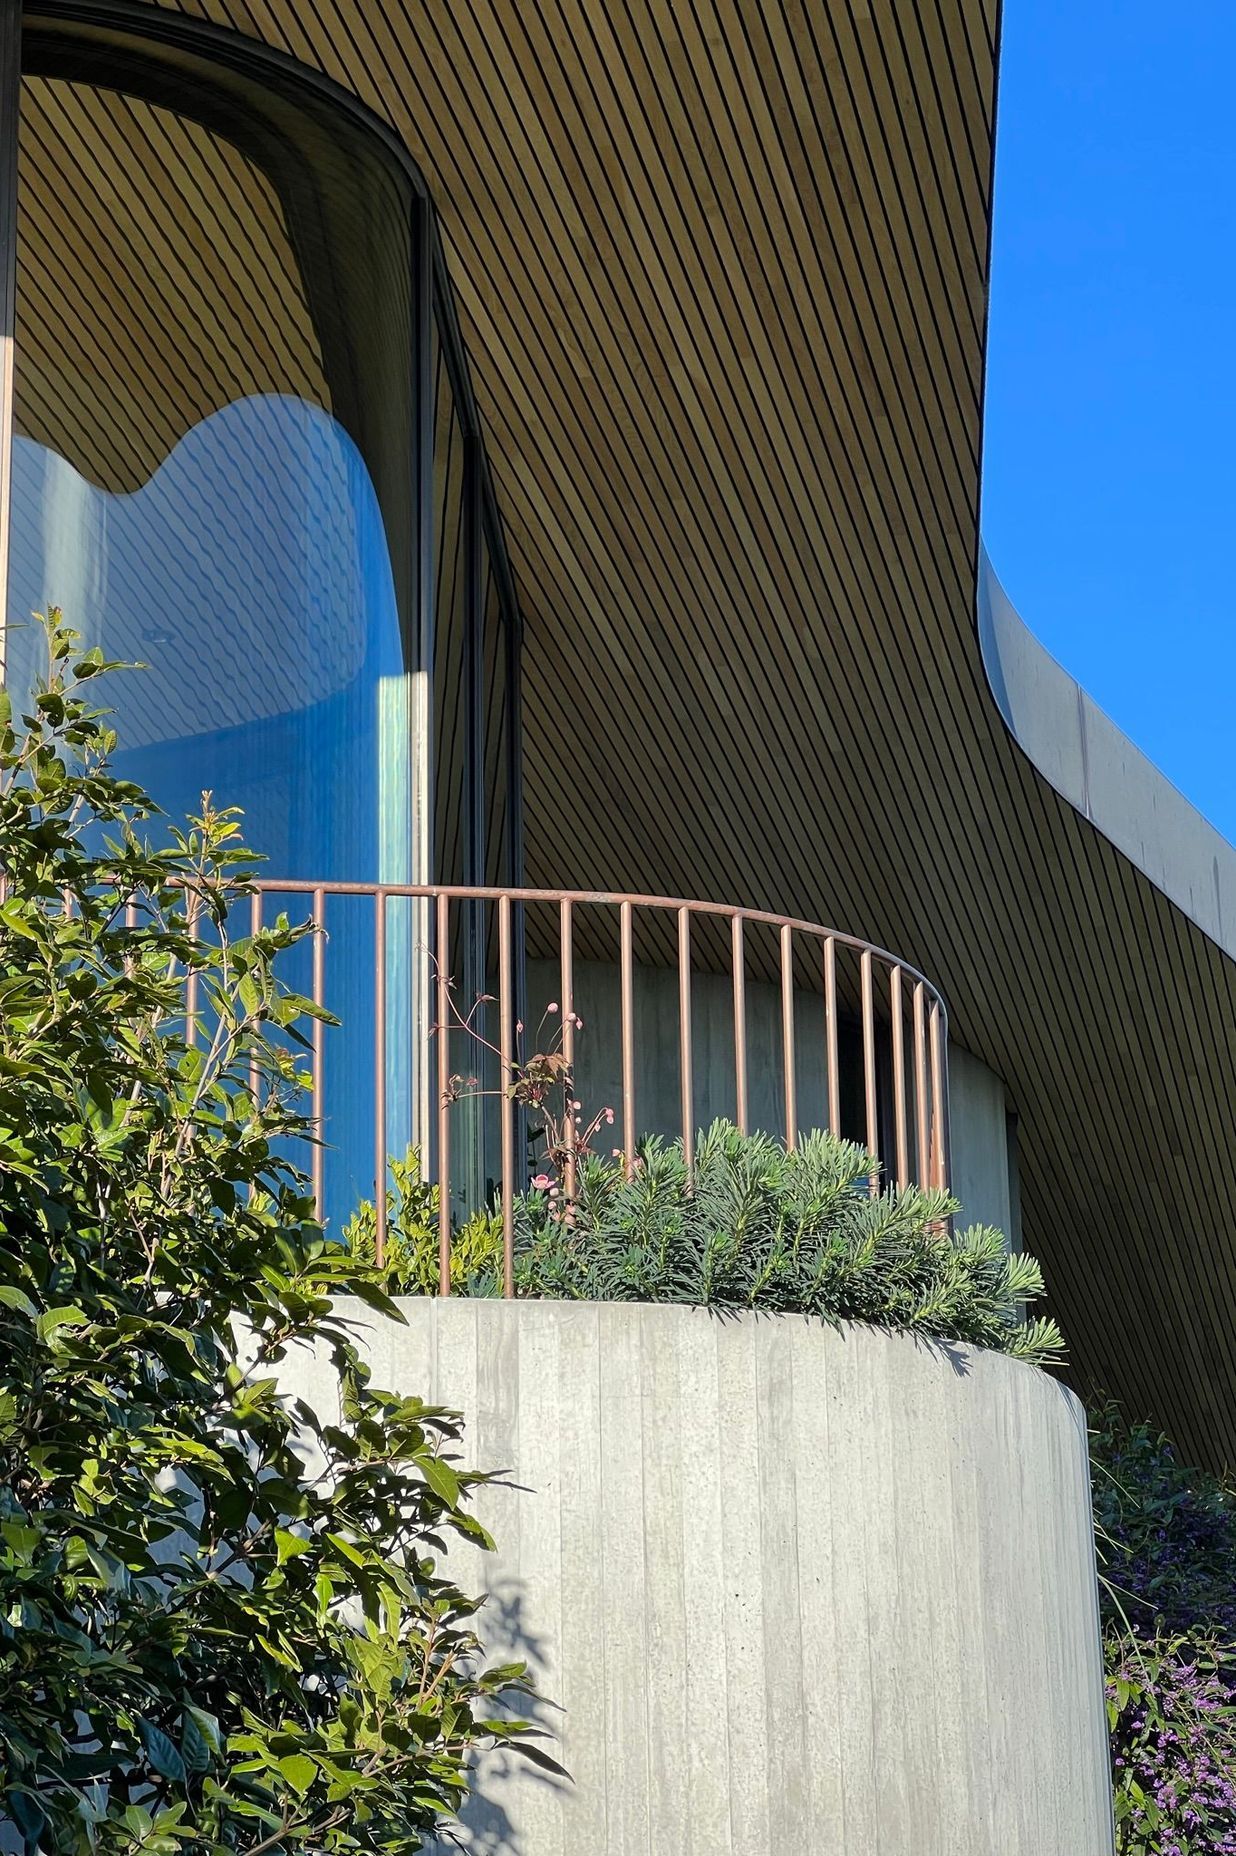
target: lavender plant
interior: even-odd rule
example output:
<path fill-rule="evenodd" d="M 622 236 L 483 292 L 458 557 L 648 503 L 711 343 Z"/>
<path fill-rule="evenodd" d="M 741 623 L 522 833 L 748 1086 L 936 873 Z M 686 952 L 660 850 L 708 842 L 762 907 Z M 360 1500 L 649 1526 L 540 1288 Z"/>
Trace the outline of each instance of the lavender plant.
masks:
<path fill-rule="evenodd" d="M 1184 1467 L 1165 1438 L 1146 1425 L 1127 1426 L 1110 1406 L 1101 1412 L 1092 1443 L 1096 1532 L 1100 1556 L 1118 1856 L 1236 1856 L 1236 1496 L 1224 1481 Z"/>
<path fill-rule="evenodd" d="M 1232 1720 L 1233 1708 L 1232 1666 L 1227 1656 L 1193 1634 L 1151 1637 L 1119 1630 L 1109 1635 L 1107 1684 L 1118 1850 L 1126 1856 L 1236 1856 L 1236 1769 L 1233 1762 Z"/>

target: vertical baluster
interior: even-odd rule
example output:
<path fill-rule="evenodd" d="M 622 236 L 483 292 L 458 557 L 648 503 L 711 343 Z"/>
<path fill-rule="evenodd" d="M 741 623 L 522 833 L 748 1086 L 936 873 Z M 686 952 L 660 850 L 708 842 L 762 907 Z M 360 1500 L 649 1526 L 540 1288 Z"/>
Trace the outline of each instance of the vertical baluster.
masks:
<path fill-rule="evenodd" d="M 501 1202 L 503 1229 L 503 1293 L 508 1299 L 514 1295 L 514 1228 L 515 1106 L 511 1092 L 514 1081 L 514 1026 L 512 960 L 512 920 L 510 895 L 504 893 L 499 900 L 499 987 L 501 1110 Z"/>
<path fill-rule="evenodd" d="M 636 1135 L 635 1124 L 634 989 L 633 966 L 633 910 L 630 901 L 624 901 L 620 908 L 621 1053 L 622 1059 L 622 1100 L 624 1160 L 627 1179 L 633 1179 L 635 1168 Z"/>
<path fill-rule="evenodd" d="M 944 1109 L 945 1092 L 943 1034 L 941 1007 L 938 1000 L 932 1003 L 929 1019 L 931 1070 L 931 1183 L 940 1190 L 946 1186 L 944 1148 L 945 1144 Z"/>
<path fill-rule="evenodd" d="M 249 932 L 252 940 L 261 932 L 263 911 L 262 892 L 255 888 L 250 896 L 250 913 Z M 261 1084 L 260 1065 L 255 1042 L 251 1052 L 249 1067 L 249 1089 L 255 1107 L 259 1105 Z M 316 1182 L 316 1169 L 317 1153 L 315 1148 L 314 1166 L 315 1170 L 314 1177 Z M 321 1219 L 320 1204 L 314 1214 Z M 317 949 L 315 945 L 314 958 L 316 972 Z M 315 1093 L 313 1105 L 316 1110 L 317 1097 Z M 315 1035 L 318 1028 L 315 1023 Z"/>
<path fill-rule="evenodd" d="M 563 899 L 560 905 L 560 1008 L 562 1015 L 562 1052 L 570 1079 L 571 1099 L 574 1091 L 575 1039 L 573 977 L 573 906 L 570 899 Z M 576 1126 L 573 1107 L 569 1099 L 567 1110 L 567 1126 L 568 1146 L 566 1154 L 563 1185 L 568 1202 L 574 1200 L 577 1184 Z"/>
<path fill-rule="evenodd" d="M 692 1174 L 694 1162 L 694 1124 L 692 1024 L 691 934 L 690 911 L 685 906 L 678 911 L 679 1021 L 679 1051 L 681 1118 L 684 1161 L 688 1176 Z"/>
<path fill-rule="evenodd" d="M 197 1044 L 198 1025 L 199 978 L 192 952 L 189 959 L 186 983 L 186 1045 L 193 1049 Z M 200 898 L 196 890 L 190 888 L 187 897 L 187 922 L 188 936 L 191 943 L 196 943 L 199 936 Z"/>
<path fill-rule="evenodd" d="M 865 1101 L 866 1145 L 873 1159 L 878 1159 L 878 1104 L 876 1082 L 873 963 L 871 950 L 865 949 L 860 961 L 863 1058 Z M 874 1167 L 870 1177 L 870 1190 L 873 1198 L 878 1191 L 879 1179 L 878 1171 Z"/>
<path fill-rule="evenodd" d="M 138 922 L 138 911 L 135 897 L 130 895 L 125 904 L 124 917 L 126 931 L 130 934 L 136 929 Z M 132 975 L 135 970 L 135 957 L 130 947 L 124 956 L 123 963 L 126 974 Z M 71 895 L 66 906 L 62 896 L 62 907 L 67 917 L 72 915 Z"/>
<path fill-rule="evenodd" d="M 890 1006 L 896 1162 L 898 1188 L 903 1190 L 910 1184 L 906 1092 L 902 976 L 900 966 L 894 964 L 890 977 Z"/>
<path fill-rule="evenodd" d="M 828 1127 L 833 1136 L 841 1136 L 839 1034 L 837 1002 L 836 955 L 835 939 L 829 935 L 824 941 L 824 973 Z"/>
<path fill-rule="evenodd" d="M 376 1214 L 375 1257 L 380 1268 L 385 1260 L 387 1229 L 387 1144 L 386 1109 L 386 893 L 379 889 L 375 894 L 375 1030 L 374 1053 L 375 1117 L 375 1210 Z"/>
<path fill-rule="evenodd" d="M 440 892 L 436 900 L 435 949 L 436 954 L 438 1111 L 437 1116 L 438 1176 L 438 1250 L 440 1295 L 449 1296 L 451 1288 L 451 1262 L 450 1049 L 450 972 L 449 897 Z"/>
<path fill-rule="evenodd" d="M 953 1175 L 951 1153 L 950 1088 L 948 1026 L 947 1009 L 941 1004 L 941 1074 L 940 1078 L 941 1092 L 939 1110 L 941 1137 L 941 1182 L 944 1189 L 951 1193 L 953 1189 Z"/>
<path fill-rule="evenodd" d="M 783 1075 L 786 1139 L 787 1150 L 794 1150 L 797 1138 L 796 1060 L 794 1010 L 793 934 L 791 926 L 785 923 L 781 930 L 781 968 Z"/>
<path fill-rule="evenodd" d="M 316 1217 L 320 1223 L 325 1218 L 324 1197 L 325 1136 L 324 1059 L 325 1024 L 315 1016 L 312 1025 L 312 1095 L 314 1147 L 312 1165 L 312 1185 Z M 326 946 L 325 919 L 325 890 L 318 886 L 313 893 L 312 1001 L 317 1009 L 325 1006 L 325 968 Z M 254 892 L 251 931 L 256 934 L 261 928 L 261 892 Z"/>
<path fill-rule="evenodd" d="M 926 1046 L 924 988 L 922 980 L 915 983 L 913 998 L 914 1063 L 918 1184 L 925 1188 L 930 1184 L 929 1158 L 928 1083 Z"/>
<path fill-rule="evenodd" d="M 735 1067 L 736 1123 L 740 1131 L 746 1133 L 748 1126 L 747 1031 L 746 1024 L 744 922 L 742 917 L 736 914 L 732 919 L 732 969 Z"/>

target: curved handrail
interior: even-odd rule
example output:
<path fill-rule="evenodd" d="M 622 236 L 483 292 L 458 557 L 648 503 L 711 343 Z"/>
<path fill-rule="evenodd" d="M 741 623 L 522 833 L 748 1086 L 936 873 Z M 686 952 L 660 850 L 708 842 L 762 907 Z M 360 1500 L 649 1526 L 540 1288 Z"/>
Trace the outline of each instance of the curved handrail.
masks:
<path fill-rule="evenodd" d="M 388 914 L 391 903 L 418 902 L 425 911 L 419 943 L 431 967 L 436 1022 L 412 1025 L 413 1047 L 424 1078 L 436 1074 L 437 1110 L 434 1126 L 412 1130 L 427 1176 L 438 1183 L 440 1290 L 450 1293 L 452 1109 L 460 1099 L 451 1060 L 451 1037 L 479 1035 L 453 1002 L 452 912 L 468 905 L 496 915 L 496 967 L 497 1043 L 479 1038 L 496 1062 L 506 1293 L 513 1293 L 513 1207 L 519 1187 L 516 1130 L 528 1060 L 520 1053 L 519 974 L 515 910 L 524 904 L 556 911 L 561 1086 L 569 1098 L 576 1064 L 576 909 L 607 909 L 618 915 L 622 1156 L 629 1176 L 637 1164 L 637 1100 L 640 1088 L 635 1005 L 635 922 L 639 914 L 671 918 L 677 943 L 679 1132 L 688 1168 L 694 1159 L 695 1109 L 692 923 L 700 918 L 728 922 L 730 933 L 730 1002 L 735 1120 L 744 1131 L 751 1121 L 747 930 L 775 931 L 780 1002 L 780 1110 L 786 1144 L 793 1147 L 803 1126 L 799 1112 L 798 944 L 807 939 L 819 949 L 818 989 L 825 1002 L 820 1034 L 826 1126 L 842 1133 L 841 960 L 850 961 L 849 988 L 858 1001 L 863 1139 L 877 1165 L 885 1148 L 898 1186 L 946 1187 L 948 1178 L 947 1011 L 940 991 L 912 963 L 861 937 L 768 910 L 660 895 L 581 889 L 383 883 L 261 877 L 253 883 L 253 921 L 258 925 L 267 898 L 308 896 L 315 930 L 313 1000 L 326 1006 L 326 906 L 331 897 L 365 898 L 371 905 L 374 984 L 375 1200 L 379 1257 L 386 1239 L 387 1114 Z M 316 1024 L 313 1043 L 313 1114 L 323 1129 L 323 1028 Z M 574 1193 L 578 1155 L 573 1134 L 559 1156 L 566 1198 Z M 314 1189 L 321 1208 L 323 1142 L 315 1152 Z"/>
<path fill-rule="evenodd" d="M 887 967 L 897 967 L 916 984 L 921 983 L 947 1019 L 946 999 L 932 981 L 910 962 L 877 944 L 804 918 L 792 917 L 746 906 L 636 892 L 436 884 L 421 885 L 302 879 L 274 879 L 263 876 L 254 881 L 254 887 L 263 893 L 339 895 L 429 900 L 444 896 L 453 901 L 500 901 L 504 896 L 515 902 L 610 906 L 620 907 L 625 901 L 635 907 L 677 912 L 681 910 L 778 928 L 829 940 L 859 952 L 867 951 Z"/>

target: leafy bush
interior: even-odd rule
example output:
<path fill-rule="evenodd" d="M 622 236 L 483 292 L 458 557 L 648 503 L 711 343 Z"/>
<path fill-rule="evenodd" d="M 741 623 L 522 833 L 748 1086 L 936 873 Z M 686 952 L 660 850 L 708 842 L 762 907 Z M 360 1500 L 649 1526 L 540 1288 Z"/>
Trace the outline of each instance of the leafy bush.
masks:
<path fill-rule="evenodd" d="M 410 1147 L 404 1159 L 389 1162 L 392 1183 L 387 1192 L 387 1222 L 382 1263 L 378 1270 L 376 1209 L 373 1202 L 364 1199 L 343 1229 L 342 1240 L 356 1260 L 375 1268 L 388 1295 L 437 1294 L 439 1287 L 439 1188 L 422 1177 L 418 1150 Z M 452 1284 L 457 1293 L 496 1293 L 500 1291 L 503 1250 L 501 1220 L 482 1211 L 454 1229 L 452 1236 Z"/>
<path fill-rule="evenodd" d="M 1182 1464 L 1169 1441 L 1149 1424 L 1126 1425 L 1116 1407 L 1107 1405 L 1096 1414 L 1092 1436 L 1095 1518 L 1104 1564 L 1108 1615 L 1119 1619 L 1121 1601 L 1137 1619 L 1155 1618 L 1168 1632 L 1186 1631 L 1199 1624 L 1236 1640 L 1236 1497 L 1227 1482 Z"/>
<path fill-rule="evenodd" d="M 1111 1734 L 1119 1856 L 1234 1856 L 1236 1846 L 1236 1497 L 1226 1482 L 1183 1466 L 1168 1442 L 1149 1425 L 1126 1426 L 1114 1407 L 1101 1411 L 1092 1440 L 1095 1519 L 1100 1558 L 1109 1723 Z"/>
<path fill-rule="evenodd" d="M 686 1303 L 726 1310 L 758 1309 L 861 1322 L 990 1347 L 1040 1364 L 1058 1357 L 1063 1343 L 1054 1322 L 1022 1319 L 1022 1304 L 1042 1293 L 1040 1266 L 1027 1255 L 1008 1255 L 999 1231 L 977 1226 L 954 1233 L 948 1224 L 957 1204 L 944 1193 L 913 1188 L 868 1194 L 873 1161 L 862 1148 L 823 1132 L 811 1133 L 790 1153 L 777 1140 L 720 1122 L 701 1135 L 690 1172 L 680 1142 L 643 1141 L 634 1178 L 628 1181 L 622 1161 L 587 1154 L 580 1160 L 576 1197 L 570 1205 L 551 1183 L 515 1200 L 515 1287 L 520 1296 Z M 389 1202 L 399 1264 L 384 1280 L 392 1290 L 437 1288 L 436 1198 L 408 1198 L 403 1187 Z M 471 1220 L 457 1236 L 456 1288 L 472 1294 L 501 1293 L 501 1225 L 493 1216 Z M 372 1229 L 372 1206 L 365 1206 L 356 1228 Z"/>
<path fill-rule="evenodd" d="M 411 1856 L 437 1821 L 457 1813 L 477 1744 L 516 1742 L 522 1724 L 496 1719 L 523 1683 L 520 1668 L 485 1669 L 473 1627 L 476 1603 L 435 1571 L 435 1556 L 452 1534 L 489 1544 L 467 1504 L 477 1480 L 450 1460 L 460 1429 L 451 1414 L 373 1388 L 331 1300 L 345 1290 L 398 1319 L 363 1263 L 323 1241 L 303 1179 L 284 1157 L 308 1132 L 298 1107 L 298 1024 L 308 1006 L 280 987 L 273 964 L 299 933 L 284 920 L 237 939 L 228 926 L 251 870 L 232 816 L 211 811 L 159 853 L 137 835 L 150 802 L 107 771 L 114 738 L 85 688 L 107 666 L 51 616 L 49 677 L 19 731 L 0 708 L 0 1498 L 0 1812 L 32 1852 L 374 1851 Z M 294 1343 L 314 1344 L 339 1375 L 342 1417 L 329 1423 L 278 1395 L 277 1364 Z"/>

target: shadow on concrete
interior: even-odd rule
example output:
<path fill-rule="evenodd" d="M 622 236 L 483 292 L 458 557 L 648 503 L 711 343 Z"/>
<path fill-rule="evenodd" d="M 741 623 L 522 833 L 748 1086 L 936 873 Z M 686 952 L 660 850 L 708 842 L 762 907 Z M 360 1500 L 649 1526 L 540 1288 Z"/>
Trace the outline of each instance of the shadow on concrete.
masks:
<path fill-rule="evenodd" d="M 537 1856 L 529 1840 L 512 1821 L 506 1803 L 515 1787 L 526 1798 L 533 1786 L 559 1795 L 570 1787 L 570 1777 L 544 1769 L 517 1749 L 502 1749 L 484 1753 L 477 1762 L 474 1787 L 461 1812 L 459 1824 L 441 1837 L 434 1848 L 441 1853 L 465 1851 L 470 1856 Z M 491 1663 L 523 1662 L 538 1689 L 546 1688 L 549 1657 L 546 1639 L 529 1625 L 521 1582 L 506 1578 L 490 1588 L 477 1623 Z M 531 1723 L 539 1731 L 531 1746 L 557 1760 L 562 1710 L 545 1694 L 517 1699 L 506 1712 Z"/>

